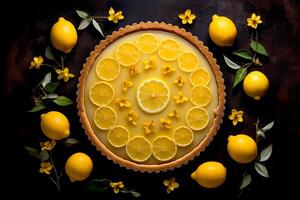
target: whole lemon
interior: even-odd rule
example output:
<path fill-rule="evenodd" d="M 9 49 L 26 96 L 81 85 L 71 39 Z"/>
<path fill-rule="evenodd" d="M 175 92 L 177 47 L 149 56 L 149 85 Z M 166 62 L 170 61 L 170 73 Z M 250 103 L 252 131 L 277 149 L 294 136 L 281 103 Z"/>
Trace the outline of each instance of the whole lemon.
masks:
<path fill-rule="evenodd" d="M 209 161 L 202 164 L 191 174 L 191 178 L 195 180 L 198 184 L 206 188 L 215 188 L 223 184 L 226 178 L 226 169 L 221 163 L 214 161 Z"/>
<path fill-rule="evenodd" d="M 255 141 L 250 137 L 244 134 L 238 134 L 240 135 L 232 136 L 232 135 L 228 137 L 228 141 L 227 148 L 229 154 L 232 159 L 239 163 L 249 163 L 253 161 L 257 156 L 257 145 Z"/>
<path fill-rule="evenodd" d="M 70 125 L 68 120 L 66 116 L 60 112 L 55 111 L 51 111 L 47 113 L 41 115 L 41 121 L 40 125 L 43 133 L 44 133 L 44 135 L 51 139 L 56 140 L 60 140 L 65 138 L 69 136 L 70 134 Z"/>
<path fill-rule="evenodd" d="M 69 178 L 71 182 L 80 181 L 87 179 L 91 173 L 93 169 L 93 163 L 91 159 L 88 155 L 84 153 L 79 152 L 70 156 L 67 161 L 65 167 L 65 171 Z"/>
<path fill-rule="evenodd" d="M 237 36 L 237 30 L 235 25 L 232 20 L 224 16 L 213 15 L 212 20 L 212 21 L 209 26 L 209 35 L 212 41 L 217 45 L 221 47 L 227 47 L 232 46 Z"/>
<path fill-rule="evenodd" d="M 266 93 L 269 87 L 269 81 L 267 77 L 261 72 L 259 71 L 252 71 L 254 72 L 250 72 L 245 78 L 243 82 L 243 88 L 245 93 L 256 100 L 260 100 L 262 96 L 264 96 Z"/>
<path fill-rule="evenodd" d="M 56 49 L 65 53 L 69 53 L 77 43 L 77 32 L 74 26 L 70 21 L 66 20 L 62 17 L 60 17 L 57 22 L 53 25 L 50 34 L 50 39 L 52 44 Z"/>

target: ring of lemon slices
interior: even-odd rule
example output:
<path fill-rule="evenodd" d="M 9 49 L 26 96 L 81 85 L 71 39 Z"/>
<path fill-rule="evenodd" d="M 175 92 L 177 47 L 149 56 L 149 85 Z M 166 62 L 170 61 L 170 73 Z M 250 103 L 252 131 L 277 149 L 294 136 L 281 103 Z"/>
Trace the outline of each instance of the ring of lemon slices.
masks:
<path fill-rule="evenodd" d="M 201 142 L 212 128 L 216 129 L 215 120 L 219 123 L 221 115 L 217 115 L 217 121 L 210 113 L 215 104 L 216 93 L 212 92 L 212 84 L 215 84 L 211 76 L 214 72 L 209 72 L 207 68 L 203 67 L 203 58 L 195 52 L 188 49 L 181 43 L 182 41 L 167 34 L 163 37 L 155 31 L 137 32 L 128 40 L 124 39 L 116 45 L 110 45 L 111 54 L 107 53 L 100 57 L 101 51 L 97 52 L 97 57 L 92 57 L 93 63 L 90 67 L 94 69 L 89 71 L 95 78 L 90 80 L 86 89 L 88 96 L 85 101 L 92 107 L 88 119 L 94 132 L 101 142 L 100 149 L 105 155 L 115 154 L 117 162 L 129 162 L 131 167 L 140 170 L 138 166 L 147 171 L 157 170 L 154 166 L 159 166 L 168 163 L 175 163 L 183 157 L 196 155 L 188 155 L 193 148 L 199 148 Z M 212 56 L 201 49 L 200 54 L 204 52 L 204 58 Z M 166 165 L 165 169 L 171 169 Z M 177 165 L 173 164 L 171 168 Z"/>

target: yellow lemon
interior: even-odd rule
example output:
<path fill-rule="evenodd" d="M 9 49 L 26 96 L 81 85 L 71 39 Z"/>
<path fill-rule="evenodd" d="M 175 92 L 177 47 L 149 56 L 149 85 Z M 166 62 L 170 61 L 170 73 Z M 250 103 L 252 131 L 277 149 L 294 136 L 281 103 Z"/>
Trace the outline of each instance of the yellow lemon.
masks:
<path fill-rule="evenodd" d="M 77 43 L 77 32 L 74 26 L 70 21 L 66 20 L 62 17 L 60 17 L 57 22 L 53 25 L 50 34 L 50 39 L 52 44 L 56 49 L 65 53 L 69 53 Z"/>
<path fill-rule="evenodd" d="M 90 157 L 84 153 L 79 152 L 70 156 L 67 161 L 65 167 L 65 171 L 69 178 L 71 182 L 80 181 L 87 179 L 91 173 L 93 169 L 93 163 Z"/>
<path fill-rule="evenodd" d="M 191 178 L 195 180 L 198 184 L 206 188 L 215 188 L 223 184 L 226 178 L 226 169 L 221 163 L 214 161 L 209 161 L 200 165 L 196 170 L 196 171 L 191 174 Z"/>
<path fill-rule="evenodd" d="M 40 125 L 43 133 L 44 133 L 44 135 L 51 139 L 56 140 L 60 140 L 65 138 L 69 136 L 70 134 L 70 125 L 68 120 L 66 116 L 63 114 L 59 112 L 55 111 L 51 111 L 47 113 L 41 115 L 41 121 Z"/>
<path fill-rule="evenodd" d="M 254 72 L 250 72 L 245 78 L 243 82 L 243 88 L 245 93 L 256 100 L 260 100 L 262 96 L 264 96 L 266 93 L 269 87 L 269 81 L 267 77 L 261 72 L 257 71 L 252 71 Z"/>
<path fill-rule="evenodd" d="M 255 141 L 250 137 L 244 134 L 238 134 L 240 135 L 232 136 L 232 135 L 228 137 L 228 141 L 227 148 L 229 154 L 232 159 L 239 163 L 249 163 L 253 161 L 257 156 L 257 145 Z"/>
<path fill-rule="evenodd" d="M 237 36 L 237 30 L 235 25 L 232 20 L 224 16 L 213 15 L 212 20 L 212 21 L 209 26 L 209 34 L 212 41 L 217 45 L 222 47 L 227 46 L 232 46 Z"/>

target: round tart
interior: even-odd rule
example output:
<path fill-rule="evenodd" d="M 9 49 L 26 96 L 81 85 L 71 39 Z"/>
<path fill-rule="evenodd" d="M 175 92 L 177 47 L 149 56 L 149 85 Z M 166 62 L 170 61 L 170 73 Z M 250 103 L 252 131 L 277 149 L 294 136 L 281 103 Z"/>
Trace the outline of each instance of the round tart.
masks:
<path fill-rule="evenodd" d="M 156 172 L 170 170 L 187 163 L 195 157 L 209 145 L 220 126 L 224 114 L 225 94 L 224 80 L 215 59 L 201 41 L 190 33 L 169 24 L 154 22 L 143 22 L 122 28 L 100 42 L 91 53 L 83 67 L 79 80 L 78 89 L 77 105 L 81 122 L 89 139 L 103 155 L 114 162 L 129 169 L 144 172 Z"/>

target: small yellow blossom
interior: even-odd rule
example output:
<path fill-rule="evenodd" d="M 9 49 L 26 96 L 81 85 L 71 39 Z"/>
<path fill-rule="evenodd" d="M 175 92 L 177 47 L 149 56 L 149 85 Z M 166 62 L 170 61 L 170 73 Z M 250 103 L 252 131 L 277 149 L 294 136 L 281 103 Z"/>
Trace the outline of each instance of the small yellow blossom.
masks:
<path fill-rule="evenodd" d="M 232 109 L 231 111 L 231 115 L 228 116 L 229 119 L 233 121 L 232 122 L 234 126 L 237 125 L 238 122 L 243 122 L 243 116 L 244 112 L 242 111 L 237 111 L 236 109 Z"/>
<path fill-rule="evenodd" d="M 170 65 L 166 65 L 162 67 L 163 73 L 164 74 L 169 74 L 176 71 L 174 67 Z"/>
<path fill-rule="evenodd" d="M 110 184 L 109 184 L 111 188 L 113 188 L 114 193 L 117 193 L 115 194 L 119 193 L 120 189 L 124 188 L 124 185 L 122 181 L 118 182 L 110 182 Z"/>
<path fill-rule="evenodd" d="M 193 15 L 190 9 L 189 9 L 187 10 L 183 13 L 179 14 L 178 17 L 182 20 L 182 24 L 186 24 L 187 23 L 192 24 L 194 19 L 196 18 L 196 16 L 194 13 Z"/>
<path fill-rule="evenodd" d="M 43 63 L 44 61 L 43 57 L 41 56 L 37 56 L 39 57 L 34 57 L 32 61 L 31 62 L 30 69 L 34 68 L 39 69 Z"/>
<path fill-rule="evenodd" d="M 40 142 L 41 150 L 46 150 L 51 151 L 54 147 L 56 144 L 55 140 L 51 140 L 51 142 L 49 141 L 44 142 Z"/>
<path fill-rule="evenodd" d="M 51 163 L 52 162 L 41 162 L 40 167 L 39 173 L 40 171 L 40 173 L 44 173 L 49 175 L 50 174 L 53 167 Z"/>
<path fill-rule="evenodd" d="M 64 67 L 66 68 L 63 68 L 63 70 L 59 69 L 55 69 L 55 71 L 58 75 L 57 79 L 59 80 L 61 79 L 65 80 L 63 81 L 66 82 L 70 79 L 68 78 L 73 78 L 75 77 L 74 74 L 69 73 L 69 71 L 68 67 Z"/>
<path fill-rule="evenodd" d="M 123 82 L 123 86 L 122 87 L 123 91 L 127 91 L 128 89 L 134 85 L 135 84 L 131 81 L 125 80 Z"/>
<path fill-rule="evenodd" d="M 180 186 L 179 183 L 177 183 L 174 177 L 172 178 L 171 178 L 168 180 L 164 180 L 163 184 L 167 187 L 167 193 L 169 193 L 173 191 Z"/>
<path fill-rule="evenodd" d="M 135 66 L 131 66 L 129 70 L 131 75 L 134 76 L 140 73 L 140 69 L 139 68 Z"/>
<path fill-rule="evenodd" d="M 124 107 L 128 108 L 131 107 L 131 104 L 125 96 L 124 98 L 120 98 L 115 100 L 116 103 L 120 105 L 119 106 L 123 108 Z"/>
<path fill-rule="evenodd" d="M 143 126 L 146 134 L 148 134 L 152 133 L 154 126 L 154 122 L 155 121 L 151 120 L 147 122 L 144 122 Z"/>
<path fill-rule="evenodd" d="M 135 111 L 132 111 L 128 113 L 127 117 L 129 122 L 130 122 L 134 125 L 136 125 L 136 121 L 135 120 L 137 119 L 138 115 Z"/>
<path fill-rule="evenodd" d="M 180 92 L 179 90 L 178 95 L 179 96 L 175 96 L 173 97 L 175 101 L 177 104 L 186 102 L 187 100 L 188 102 L 188 97 L 184 96 L 181 90 Z"/>
<path fill-rule="evenodd" d="M 152 69 L 156 68 L 155 67 L 155 61 L 153 56 L 151 56 L 149 60 L 145 60 L 143 63 L 145 70 Z"/>
<path fill-rule="evenodd" d="M 185 80 L 182 76 L 178 76 L 176 80 L 174 80 L 174 84 L 176 84 L 180 87 L 182 87 L 184 85 L 185 81 Z"/>
<path fill-rule="evenodd" d="M 180 116 L 177 110 L 175 109 L 167 115 L 170 117 L 172 117 L 179 118 Z"/>
<path fill-rule="evenodd" d="M 171 126 L 172 121 L 167 119 L 161 118 L 160 121 L 161 127 L 168 128 L 168 129 L 172 127 Z"/>
<path fill-rule="evenodd" d="M 261 18 L 260 16 L 255 14 L 256 13 L 252 13 L 251 17 L 249 18 L 247 18 L 247 26 L 249 26 L 255 29 L 257 28 L 258 24 L 261 24 L 262 22 Z"/>
<path fill-rule="evenodd" d="M 118 23 L 118 21 L 124 19 L 124 16 L 122 15 L 122 11 L 119 11 L 115 13 L 114 9 L 111 7 L 110 6 L 109 15 L 108 17 L 107 17 L 109 21 L 112 21 L 114 23 Z"/>

